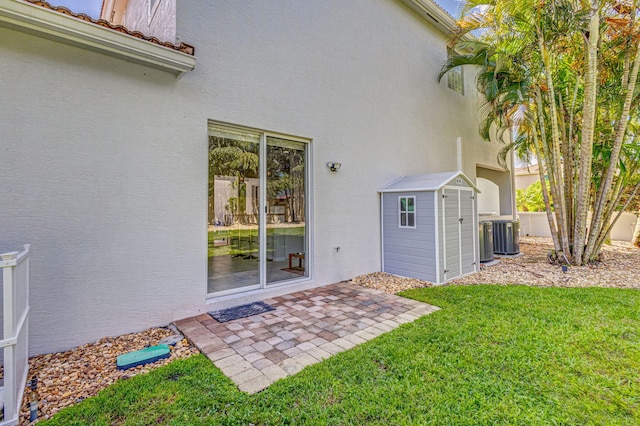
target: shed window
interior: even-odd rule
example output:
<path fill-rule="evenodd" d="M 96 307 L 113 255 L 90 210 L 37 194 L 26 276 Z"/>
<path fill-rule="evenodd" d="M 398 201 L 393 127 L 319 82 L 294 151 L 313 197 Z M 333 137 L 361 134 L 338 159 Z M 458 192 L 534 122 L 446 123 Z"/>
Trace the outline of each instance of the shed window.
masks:
<path fill-rule="evenodd" d="M 416 228 L 415 213 L 415 196 L 409 196 L 407 197 L 399 197 L 399 228 Z"/>

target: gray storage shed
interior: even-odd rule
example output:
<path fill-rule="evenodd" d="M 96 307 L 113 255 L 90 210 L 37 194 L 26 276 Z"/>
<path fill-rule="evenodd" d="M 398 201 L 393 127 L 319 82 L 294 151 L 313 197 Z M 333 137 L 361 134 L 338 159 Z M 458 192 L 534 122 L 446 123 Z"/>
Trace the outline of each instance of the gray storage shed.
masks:
<path fill-rule="evenodd" d="M 477 207 L 476 193 L 480 192 L 470 179 L 458 171 L 401 177 L 379 190 L 381 197 L 382 251 L 382 271 L 396 275 L 415 278 L 438 284 L 475 272 L 479 271 L 479 255 Z"/>

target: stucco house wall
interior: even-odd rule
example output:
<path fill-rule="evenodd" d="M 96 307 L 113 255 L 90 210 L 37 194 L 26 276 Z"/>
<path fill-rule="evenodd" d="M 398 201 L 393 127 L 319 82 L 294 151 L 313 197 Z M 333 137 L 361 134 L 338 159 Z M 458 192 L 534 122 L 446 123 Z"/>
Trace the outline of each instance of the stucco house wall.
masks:
<path fill-rule="evenodd" d="M 539 175 L 537 174 L 519 174 L 521 175 L 516 174 L 515 178 L 516 184 L 516 189 L 526 189 L 532 184 L 538 181 L 539 181 Z"/>
<path fill-rule="evenodd" d="M 475 179 L 476 157 L 488 163 L 500 147 L 479 140 L 476 123 L 476 100 L 471 79 L 466 77 L 466 97 L 456 93 L 435 79 L 446 56 L 446 36 L 400 2 L 394 0 L 241 2 L 192 0 L 179 3 L 177 11 L 177 37 L 196 46 L 197 68 L 178 79 L 173 74 L 0 27 L 0 53 L 6 78 L 0 80 L 0 136 L 0 201 L 0 252 L 31 243 L 31 353 L 63 350 L 105 336 L 140 330 L 230 304 L 343 280 L 359 274 L 381 270 L 380 224 L 378 188 L 399 176 L 456 170 L 456 138 L 462 137 L 464 173 Z M 311 213 L 312 247 L 311 280 L 301 285 L 206 301 L 207 269 L 207 120 L 226 122 L 311 139 Z M 337 174 L 328 172 L 327 160 L 343 163 Z"/>
<path fill-rule="evenodd" d="M 537 164 L 527 166 L 514 169 L 514 175 L 516 186 L 515 184 L 516 190 L 522 189 L 526 189 L 532 184 L 539 181 L 539 177 L 538 166 Z"/>
<path fill-rule="evenodd" d="M 498 215 L 500 212 L 500 198 L 499 187 L 493 182 L 485 178 L 477 178 L 476 185 L 481 192 L 478 195 L 478 213 L 493 214 Z"/>

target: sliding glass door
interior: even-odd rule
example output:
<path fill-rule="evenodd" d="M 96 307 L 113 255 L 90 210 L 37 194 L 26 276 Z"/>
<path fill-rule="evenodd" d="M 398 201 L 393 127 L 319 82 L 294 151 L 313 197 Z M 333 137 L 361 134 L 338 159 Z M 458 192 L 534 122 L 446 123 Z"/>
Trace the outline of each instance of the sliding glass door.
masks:
<path fill-rule="evenodd" d="M 210 123 L 209 128 L 209 182 L 208 205 L 208 293 L 221 295 L 262 288 L 308 276 L 308 242 L 306 220 L 308 207 L 306 199 L 307 187 L 307 142 L 286 137 Z"/>
<path fill-rule="evenodd" d="M 260 245 L 259 209 L 260 205 L 259 189 L 260 185 L 259 172 L 260 168 L 259 151 L 261 134 L 232 129 L 212 128 L 209 134 L 209 186 L 208 209 L 208 293 L 232 290 L 258 288 L 260 281 L 259 257 Z"/>
<path fill-rule="evenodd" d="M 267 283 L 270 284 L 307 275 L 306 259 L 305 192 L 305 162 L 306 144 L 281 138 L 267 137 L 266 165 L 267 171 L 267 204 L 268 208 L 267 221 Z"/>

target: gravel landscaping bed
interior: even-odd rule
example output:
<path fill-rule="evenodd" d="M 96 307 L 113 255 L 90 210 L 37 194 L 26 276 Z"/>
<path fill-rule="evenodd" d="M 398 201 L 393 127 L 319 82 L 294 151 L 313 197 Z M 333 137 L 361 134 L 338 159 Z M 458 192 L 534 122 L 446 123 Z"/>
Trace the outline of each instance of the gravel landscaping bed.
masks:
<path fill-rule="evenodd" d="M 125 370 L 117 370 L 116 359 L 118 355 L 156 345 L 161 339 L 177 333 L 167 328 L 152 328 L 139 333 L 128 334 L 116 337 L 107 337 L 65 352 L 46 354 L 33 357 L 29 360 L 29 380 L 35 375 L 38 380 L 37 392 L 39 403 L 38 419 L 49 418 L 61 409 L 79 402 L 96 394 L 116 381 L 147 372 L 180 358 L 184 358 L 200 352 L 184 339 L 171 348 L 171 357 L 153 363 Z M 29 404 L 30 390 L 26 388 L 23 400 L 21 424 L 29 424 Z"/>
<path fill-rule="evenodd" d="M 353 282 L 364 287 L 370 288 L 387 292 L 393 294 L 397 293 L 401 291 L 413 288 L 431 287 L 434 284 L 427 282 L 412 278 L 401 277 L 382 272 L 377 272 L 359 276 L 352 279 Z"/>
<path fill-rule="evenodd" d="M 499 262 L 492 266 L 482 266 L 481 271 L 450 282 L 448 285 L 497 284 L 505 285 L 514 284 L 547 287 L 601 287 L 624 288 L 640 288 L 640 250 L 629 243 L 615 242 L 603 248 L 603 260 L 597 264 L 579 267 L 570 266 L 565 274 L 559 266 L 550 264 L 546 255 L 554 248 L 551 239 L 538 237 L 521 237 L 520 242 L 520 250 L 523 256 L 496 258 Z M 431 286 L 431 283 L 414 279 L 399 277 L 384 273 L 379 272 L 355 277 L 352 281 L 363 286 L 393 293 L 412 288 Z"/>
<path fill-rule="evenodd" d="M 624 242 L 614 242 L 610 245 L 605 245 L 603 249 L 603 258 L 601 262 L 591 265 L 578 267 L 570 266 L 565 274 L 560 266 L 550 264 L 546 255 L 554 248 L 551 239 L 536 237 L 523 237 L 520 241 L 520 250 L 524 255 L 517 258 L 500 258 L 498 265 L 482 267 L 479 273 L 473 274 L 451 282 L 450 284 L 517 284 L 546 287 L 599 287 L 622 288 L 640 288 L 640 249 Z"/>

